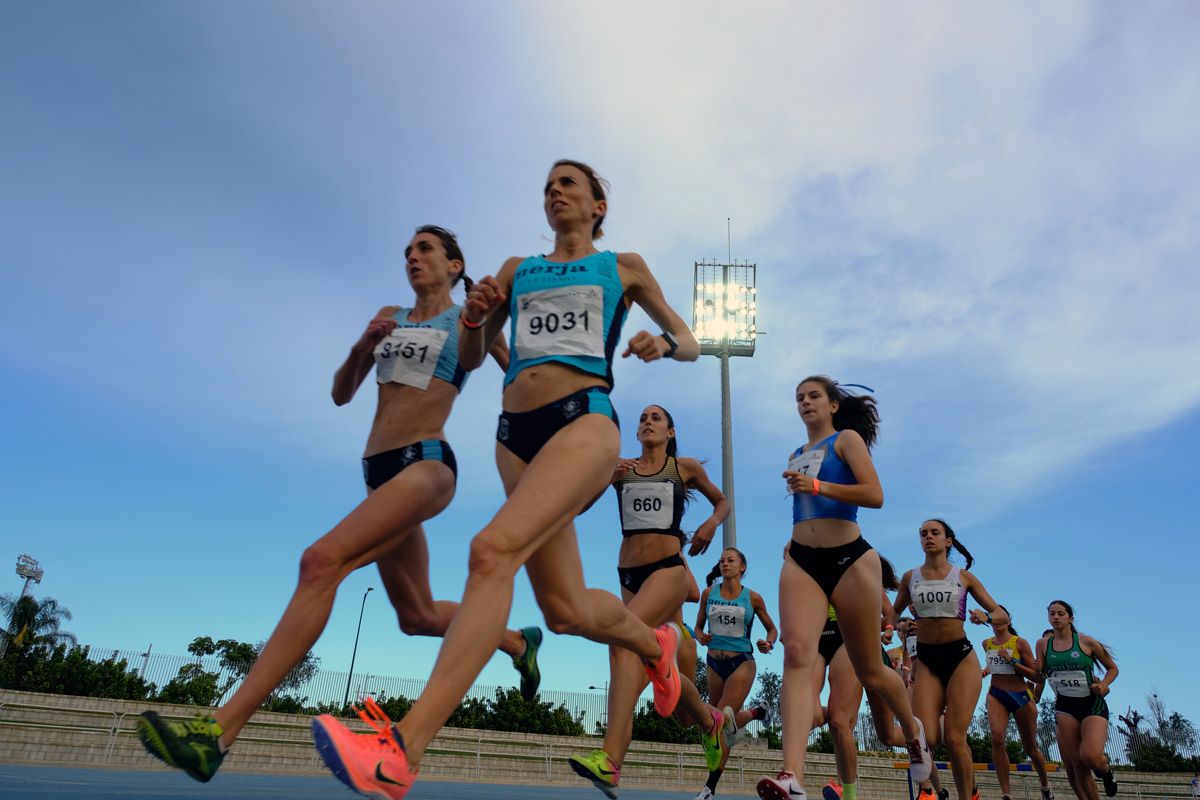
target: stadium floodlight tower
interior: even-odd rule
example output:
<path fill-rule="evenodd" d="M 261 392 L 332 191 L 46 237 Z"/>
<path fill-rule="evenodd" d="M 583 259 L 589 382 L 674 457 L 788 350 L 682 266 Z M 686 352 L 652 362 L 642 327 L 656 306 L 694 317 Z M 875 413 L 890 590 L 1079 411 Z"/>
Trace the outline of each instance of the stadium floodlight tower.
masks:
<path fill-rule="evenodd" d="M 29 594 L 31 583 L 39 583 L 44 575 L 44 571 L 40 566 L 38 561 L 28 554 L 22 554 L 18 556 L 15 570 L 17 575 L 25 579 L 25 583 L 19 599 L 23 598 Z M 6 654 L 9 638 L 5 636 L 0 638 L 0 658 Z M 5 620 L 0 624 L 7 625 L 9 621 Z M 13 630 L 11 634 L 16 635 Z M 0 631 L 5 630 L 0 627 Z"/>
<path fill-rule="evenodd" d="M 723 548 L 736 547 L 736 535 L 729 366 L 729 358 L 735 356 L 750 357 L 754 355 L 757 334 L 756 321 L 756 264 L 739 263 L 730 259 L 725 263 L 702 261 L 695 262 L 694 283 L 693 330 L 700 345 L 702 355 L 714 355 L 720 358 L 722 420 L 722 488 L 730 507 L 730 513 L 723 526 Z"/>
<path fill-rule="evenodd" d="M 15 573 L 26 580 L 21 595 L 22 598 L 29 593 L 30 583 L 39 583 L 44 575 L 44 569 L 41 568 L 38 561 L 28 554 L 22 554 L 18 556 Z"/>

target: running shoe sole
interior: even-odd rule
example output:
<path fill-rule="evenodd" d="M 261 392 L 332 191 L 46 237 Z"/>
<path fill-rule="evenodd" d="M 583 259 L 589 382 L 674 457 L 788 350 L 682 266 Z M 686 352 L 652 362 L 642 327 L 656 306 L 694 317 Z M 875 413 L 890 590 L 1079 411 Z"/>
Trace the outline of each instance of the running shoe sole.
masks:
<path fill-rule="evenodd" d="M 573 758 L 567 760 L 572 769 L 581 777 L 588 779 L 598 789 L 608 797 L 616 800 L 619 796 L 617 787 L 608 785 L 588 769 L 587 766 Z"/>
<path fill-rule="evenodd" d="M 782 789 L 772 780 L 768 778 L 763 778 L 757 784 L 756 789 L 758 796 L 762 800 L 795 800 L 791 793 Z"/>
<path fill-rule="evenodd" d="M 216 767 L 206 774 L 179 760 L 158 729 L 167 725 L 155 711 L 147 711 L 139 715 L 136 721 L 139 734 L 139 739 L 147 752 L 161 760 L 169 766 L 183 771 L 190 777 L 199 782 L 208 783 L 216 773 Z"/>
<path fill-rule="evenodd" d="M 827 785 L 822 788 L 822 794 L 823 800 L 842 800 L 842 796 L 830 785 Z"/>

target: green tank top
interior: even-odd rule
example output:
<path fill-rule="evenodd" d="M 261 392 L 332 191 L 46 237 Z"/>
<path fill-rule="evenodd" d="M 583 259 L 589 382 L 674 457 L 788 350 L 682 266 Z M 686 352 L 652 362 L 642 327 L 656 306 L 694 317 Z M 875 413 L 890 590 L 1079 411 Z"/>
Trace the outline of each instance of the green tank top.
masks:
<path fill-rule="evenodd" d="M 1094 681 L 1094 671 L 1095 659 L 1084 653 L 1077 631 L 1072 631 L 1072 647 L 1067 651 L 1058 651 L 1054 649 L 1053 637 L 1047 640 L 1046 656 L 1044 662 L 1048 681 L 1057 695 L 1065 697 L 1088 697 L 1092 695 L 1091 685 Z"/>

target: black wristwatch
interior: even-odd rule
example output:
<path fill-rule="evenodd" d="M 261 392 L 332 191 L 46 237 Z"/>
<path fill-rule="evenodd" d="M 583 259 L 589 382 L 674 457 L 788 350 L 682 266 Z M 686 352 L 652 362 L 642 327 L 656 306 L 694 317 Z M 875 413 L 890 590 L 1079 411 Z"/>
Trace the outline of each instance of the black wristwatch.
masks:
<path fill-rule="evenodd" d="M 663 355 L 664 358 L 670 358 L 674 355 L 678 348 L 678 343 L 670 333 L 665 331 L 660 333 L 660 335 L 668 345 L 668 350 Z"/>

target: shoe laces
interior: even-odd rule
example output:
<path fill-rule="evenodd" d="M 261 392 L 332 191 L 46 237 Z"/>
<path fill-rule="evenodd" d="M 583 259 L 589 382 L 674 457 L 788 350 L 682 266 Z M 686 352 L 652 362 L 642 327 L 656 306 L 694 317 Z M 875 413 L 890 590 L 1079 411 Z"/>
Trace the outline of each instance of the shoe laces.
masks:
<path fill-rule="evenodd" d="M 400 753 L 400 747 L 392 730 L 392 720 L 375 701 L 369 694 L 363 702 L 364 708 L 354 708 L 360 718 L 375 730 L 381 742 L 385 743 L 395 752 Z"/>

